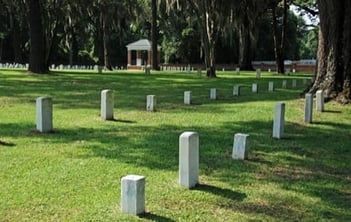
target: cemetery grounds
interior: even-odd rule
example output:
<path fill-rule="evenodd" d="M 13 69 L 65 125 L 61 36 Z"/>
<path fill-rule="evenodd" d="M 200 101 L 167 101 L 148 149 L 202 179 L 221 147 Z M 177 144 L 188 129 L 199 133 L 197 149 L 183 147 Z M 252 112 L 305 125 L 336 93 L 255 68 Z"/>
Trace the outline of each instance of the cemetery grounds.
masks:
<path fill-rule="evenodd" d="M 263 72 L 260 79 L 256 79 L 255 72 L 240 72 L 240 76 L 233 71 L 218 71 L 218 79 L 209 79 L 194 72 L 152 72 L 149 77 L 141 72 L 116 71 L 99 74 L 93 71 L 55 71 L 48 75 L 31 75 L 20 69 L 9 70 L 0 69 L 0 221 L 351 221 L 351 106 L 338 104 L 332 101 L 326 103 L 324 112 L 313 112 L 313 124 L 304 124 L 304 88 L 303 79 L 311 79 L 312 75 L 297 73 L 284 76 Z M 185 131 L 198 131 L 200 148 L 199 185 L 189 190 L 178 186 L 178 163 L 179 135 Z M 146 213 L 139 216 L 121 214 L 120 197 L 121 177 L 130 174 L 146 176 Z M 53 99 L 53 132 L 43 134 L 36 131 L 35 120 L 35 107 L 36 97 L 49 96 Z M 250 150 L 247 161 L 239 161 L 231 159 L 234 133 L 249 133 Z M 279 140 L 271 138 L 275 103 L 281 101 L 286 104 L 284 138 Z M 114 121 L 103 121 L 100 116 L 100 91 L 111 88 L 114 92 Z M 145 111 L 146 96 L 151 94 L 157 97 L 156 113 Z M 192 105 L 183 105 L 183 91 L 192 91 Z M 210 88 L 217 88 L 217 100 L 209 100 Z M 236 83 L 241 86 L 240 96 L 233 97 L 233 87 Z M 274 81 L 275 92 L 268 92 L 268 81 Z M 258 83 L 258 93 L 251 93 L 251 83 Z M 292 88 L 292 79 L 297 79 L 297 88 Z M 287 88 L 282 88 L 282 80 L 287 80 Z"/>

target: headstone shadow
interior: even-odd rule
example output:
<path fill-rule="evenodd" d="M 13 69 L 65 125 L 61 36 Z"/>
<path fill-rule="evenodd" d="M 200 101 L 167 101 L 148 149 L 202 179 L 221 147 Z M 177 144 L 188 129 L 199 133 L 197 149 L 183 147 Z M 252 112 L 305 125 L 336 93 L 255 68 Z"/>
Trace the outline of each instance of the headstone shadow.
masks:
<path fill-rule="evenodd" d="M 198 184 L 193 188 L 191 188 L 191 190 L 195 190 L 207 192 L 232 200 L 238 201 L 242 201 L 248 196 L 244 193 L 237 192 L 229 189 L 227 189 L 218 187 L 210 185 L 204 184 Z"/>
<path fill-rule="evenodd" d="M 137 215 L 141 218 L 152 221 L 156 221 L 169 222 L 174 222 L 176 221 L 169 218 L 162 216 L 154 214 L 150 212 L 146 212 L 144 213 L 139 215 Z"/>
<path fill-rule="evenodd" d="M 13 143 L 0 140 L 0 146 L 8 146 L 11 147 L 16 145 Z"/>

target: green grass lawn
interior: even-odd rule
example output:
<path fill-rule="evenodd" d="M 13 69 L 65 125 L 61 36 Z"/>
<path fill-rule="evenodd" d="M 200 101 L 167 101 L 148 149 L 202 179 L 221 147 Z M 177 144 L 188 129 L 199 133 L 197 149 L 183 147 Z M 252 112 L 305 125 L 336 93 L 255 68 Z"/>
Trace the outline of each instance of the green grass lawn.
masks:
<path fill-rule="evenodd" d="M 232 72 L 218 72 L 219 79 L 210 79 L 196 76 L 196 71 L 191 74 L 175 72 L 155 72 L 150 76 L 135 72 L 118 71 L 101 74 L 81 71 L 54 72 L 50 75 L 30 75 L 23 71 L 0 70 L 0 221 L 351 221 L 351 107 L 330 102 L 325 105 L 326 112 L 313 114 L 313 124 L 304 124 L 304 99 L 300 95 L 304 88 L 302 80 L 312 76 L 300 74 L 279 76 L 264 72 L 261 79 L 255 79 L 255 72 L 241 72 L 240 76 Z M 199 133 L 200 143 L 200 185 L 190 191 L 178 185 L 178 136 L 185 131 L 195 131 Z M 120 213 L 120 178 L 128 174 L 146 175 L 146 214 L 138 217 Z M 40 96 L 50 96 L 53 100 L 54 133 L 42 134 L 35 131 L 35 99 Z M 245 161 L 234 161 L 231 157 L 234 134 L 239 132 L 250 134 L 250 148 L 249 159 Z M 274 104 L 280 100 L 286 103 L 285 139 L 278 140 L 272 138 Z M 113 89 L 115 97 L 114 121 L 102 121 L 100 117 L 100 92 L 104 89 Z M 145 112 L 146 97 L 149 93 L 157 96 L 157 112 Z M 183 105 L 183 91 L 192 91 L 192 106 Z M 232 93 L 234 84 L 241 85 L 241 97 L 233 97 Z M 218 100 L 209 100 L 210 88 L 217 88 Z M 259 83 L 259 94 L 254 94 L 250 91 L 253 82 Z M 268 92 L 268 81 L 275 81 L 276 92 Z M 288 89 L 281 88 L 283 78 L 288 80 Z M 298 79 L 298 88 L 291 88 L 292 79 Z"/>

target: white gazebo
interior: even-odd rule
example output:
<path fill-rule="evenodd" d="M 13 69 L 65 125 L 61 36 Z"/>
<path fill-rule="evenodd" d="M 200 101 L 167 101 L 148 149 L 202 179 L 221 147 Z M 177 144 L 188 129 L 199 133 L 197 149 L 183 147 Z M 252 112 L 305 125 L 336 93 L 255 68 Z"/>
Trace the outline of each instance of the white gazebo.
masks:
<path fill-rule="evenodd" d="M 141 39 L 139 40 L 131 43 L 126 46 L 128 51 L 128 63 L 127 65 L 128 69 L 142 69 L 142 67 L 147 66 L 151 66 L 152 64 L 152 42 L 146 39 Z M 158 57 L 157 55 L 158 60 L 157 62 L 159 65 L 160 59 L 160 51 L 161 47 L 159 45 L 158 48 Z"/>

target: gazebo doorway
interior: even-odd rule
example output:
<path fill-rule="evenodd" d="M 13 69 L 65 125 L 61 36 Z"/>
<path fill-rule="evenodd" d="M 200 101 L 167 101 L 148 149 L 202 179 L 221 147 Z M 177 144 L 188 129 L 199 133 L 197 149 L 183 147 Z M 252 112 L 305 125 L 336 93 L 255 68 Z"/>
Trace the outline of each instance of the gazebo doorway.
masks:
<path fill-rule="evenodd" d="M 142 39 L 135 42 L 131 43 L 126 46 L 128 51 L 128 61 L 127 68 L 130 69 L 141 69 L 146 66 L 151 66 L 152 64 L 152 42 L 146 39 Z M 157 62 L 159 65 L 160 59 L 160 48 L 158 45 L 158 57 L 157 55 L 158 60 Z"/>

